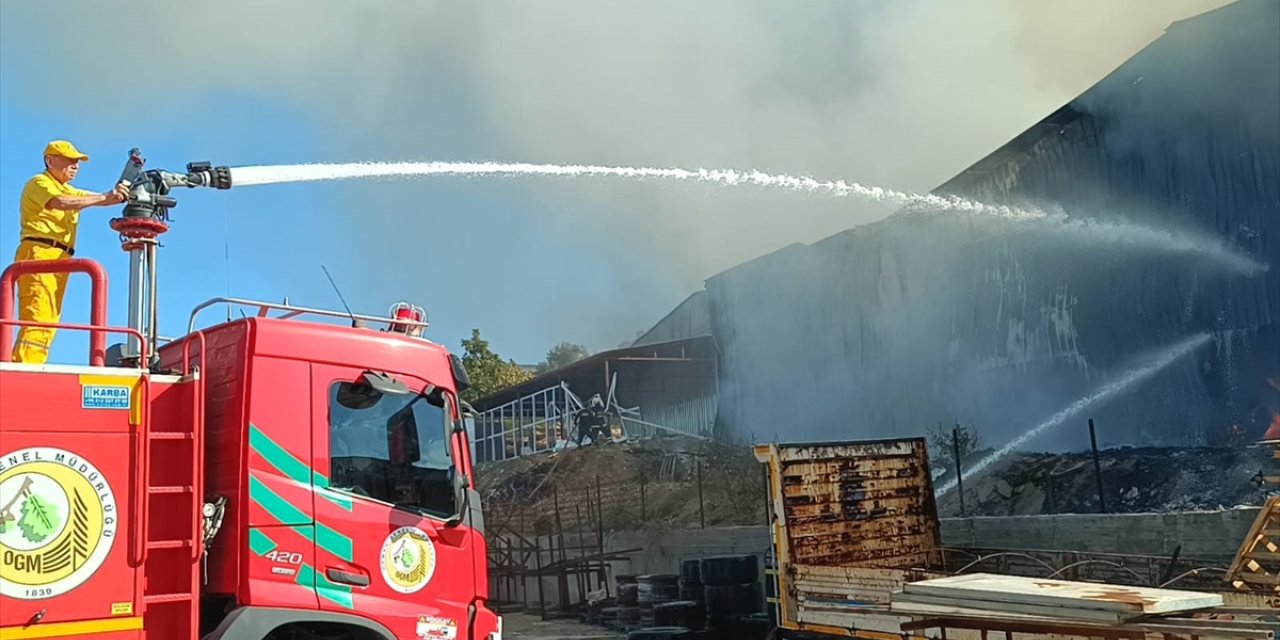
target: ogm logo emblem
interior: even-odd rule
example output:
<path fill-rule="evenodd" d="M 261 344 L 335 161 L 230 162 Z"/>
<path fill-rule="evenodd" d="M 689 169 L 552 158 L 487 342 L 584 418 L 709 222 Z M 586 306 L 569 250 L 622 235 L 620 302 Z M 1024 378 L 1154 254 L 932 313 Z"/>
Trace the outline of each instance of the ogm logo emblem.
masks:
<path fill-rule="evenodd" d="M 0 455 L 0 594 L 13 598 L 35 600 L 63 595 L 81 585 L 99 569 L 110 551 L 116 535 L 118 515 L 114 494 L 106 478 L 91 462 L 76 454 L 54 447 L 33 447 Z"/>
<path fill-rule="evenodd" d="M 389 587 L 402 594 L 409 594 L 419 591 L 431 580 L 436 566 L 436 554 L 434 546 L 426 533 L 415 527 L 402 527 L 392 532 L 384 542 L 381 552 L 380 564 L 383 577 Z"/>

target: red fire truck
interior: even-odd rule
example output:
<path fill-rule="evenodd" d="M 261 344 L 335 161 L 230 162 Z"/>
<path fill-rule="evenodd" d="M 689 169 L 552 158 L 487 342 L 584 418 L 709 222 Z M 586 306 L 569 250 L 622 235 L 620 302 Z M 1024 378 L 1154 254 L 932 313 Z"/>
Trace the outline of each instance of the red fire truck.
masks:
<path fill-rule="evenodd" d="M 0 639 L 61 638 L 176 640 L 291 640 L 304 638 L 501 640 L 501 619 L 487 607 L 486 543 L 458 392 L 469 383 L 460 358 L 424 338 L 425 311 L 402 303 L 384 318 L 220 297 L 194 309 L 186 336 L 166 341 L 156 335 L 155 249 L 174 201 L 167 193 L 172 185 L 230 187 L 227 169 L 190 164 L 186 176 L 143 170 L 136 150 L 127 170 L 133 190 L 122 217 L 111 221 L 130 257 L 129 327 L 107 327 L 107 277 L 97 262 L 81 259 L 11 265 L 0 279 Z M 10 363 L 14 327 L 30 325 L 13 319 L 15 280 L 25 273 L 55 271 L 88 275 L 93 284 L 89 325 L 58 324 L 59 332 L 87 331 L 90 345 L 88 365 Z M 226 306 L 227 320 L 198 329 L 200 312 Z M 109 334 L 123 336 L 124 343 L 106 348 Z"/>

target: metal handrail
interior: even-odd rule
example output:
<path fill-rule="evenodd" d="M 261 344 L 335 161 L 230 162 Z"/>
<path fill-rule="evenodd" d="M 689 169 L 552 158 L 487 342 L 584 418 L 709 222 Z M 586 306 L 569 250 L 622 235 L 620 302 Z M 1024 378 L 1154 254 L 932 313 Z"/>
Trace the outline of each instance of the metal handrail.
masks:
<path fill-rule="evenodd" d="M 0 273 L 0 319 L 9 320 L 14 316 L 15 281 L 22 276 L 40 274 L 63 274 L 82 273 L 90 277 L 91 283 L 90 328 L 90 365 L 95 366 L 104 366 L 106 350 L 104 327 L 107 323 L 107 277 L 105 271 L 99 263 L 85 258 L 72 258 L 64 260 L 27 260 L 15 262 Z M 10 342 L 10 328 L 14 323 L 0 325 L 0 360 L 9 361 L 12 357 L 13 346 Z"/>
<path fill-rule="evenodd" d="M 194 377 L 193 393 L 192 458 L 193 469 L 198 469 L 203 461 L 205 442 L 205 424 L 204 420 L 206 397 L 204 370 L 206 344 L 203 332 L 194 332 L 183 343 L 183 359 L 185 374 Z M 193 473 L 193 502 L 195 507 L 192 520 L 193 542 L 192 548 L 193 552 L 192 562 L 197 564 L 204 553 L 203 511 L 204 491 L 204 473 L 197 471 Z M 193 369 L 191 362 L 191 346 L 198 341 L 198 362 Z"/>
<path fill-rule="evenodd" d="M 101 335 L 105 345 L 105 334 L 124 334 L 144 341 L 145 337 L 140 330 L 124 327 L 117 327 L 105 325 L 52 322 L 24 321 L 0 317 L 0 327 L 5 328 L 0 334 L 7 333 L 8 327 L 21 327 L 44 328 L 72 331 L 82 331 Z M 98 350 L 91 351 L 90 366 L 97 367 L 105 367 L 105 349 L 101 349 L 102 357 L 98 357 L 94 355 Z M 145 369 L 146 357 L 146 350 L 144 346 L 140 352 L 144 355 L 139 360 L 139 364 L 133 368 Z M 9 349 L 0 349 L 0 353 L 12 353 L 12 344 Z M 0 361 L 9 361 L 0 357 Z"/>
<path fill-rule="evenodd" d="M 250 306 L 255 306 L 259 308 L 258 317 L 266 317 L 267 310 L 275 310 L 289 312 L 275 319 L 287 319 L 307 314 L 355 320 L 361 320 L 388 325 L 393 324 L 415 326 L 426 328 L 430 325 L 424 322 L 389 317 L 350 313 L 343 311 L 309 308 L 286 304 L 227 297 L 216 297 L 199 304 L 192 310 L 189 322 L 188 333 L 195 332 L 196 319 L 200 312 L 219 304 Z"/>

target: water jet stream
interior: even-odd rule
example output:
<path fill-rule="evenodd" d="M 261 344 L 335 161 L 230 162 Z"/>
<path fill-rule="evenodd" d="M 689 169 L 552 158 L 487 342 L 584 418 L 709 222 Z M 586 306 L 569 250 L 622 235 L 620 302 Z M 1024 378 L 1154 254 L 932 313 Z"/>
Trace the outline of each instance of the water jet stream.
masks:
<path fill-rule="evenodd" d="M 574 177 L 617 177 L 643 180 L 651 178 L 718 183 L 732 186 L 745 184 L 810 192 L 824 192 L 838 197 L 857 196 L 877 201 L 1015 219 L 1037 219 L 1046 215 L 1043 211 L 1000 205 L 991 205 L 959 197 L 916 194 L 837 180 L 820 181 L 813 178 L 726 169 L 650 168 L 486 162 L 369 162 L 363 163 L 281 165 L 238 167 L 231 169 L 232 184 L 237 187 L 270 184 L 359 178 L 440 175 L 494 175 L 507 176 L 532 175 Z"/>
<path fill-rule="evenodd" d="M 1125 222 L 1096 221 L 1069 217 L 1058 208 L 1050 212 L 1037 208 L 988 204 L 961 197 L 911 193 L 839 180 L 819 180 L 782 174 L 769 174 L 754 170 L 661 168 L 483 162 L 432 162 L 377 162 L 248 166 L 231 168 L 232 184 L 236 187 L 288 183 L 366 178 L 444 175 L 459 176 L 491 175 L 502 176 L 614 177 L 637 180 L 656 179 L 717 183 L 730 186 L 749 185 L 806 192 L 819 192 L 840 197 L 852 196 L 909 207 L 898 215 L 949 213 L 987 217 L 1012 223 L 1042 225 L 1045 230 L 1080 235 L 1090 243 L 1113 242 L 1151 247 L 1166 251 L 1202 253 L 1235 270 L 1251 275 L 1268 267 L 1234 251 L 1222 243 Z"/>
<path fill-rule="evenodd" d="M 1091 406 L 1104 402 L 1131 386 L 1143 381 L 1212 339 L 1210 334 L 1200 334 L 1176 344 L 1159 355 L 1155 360 L 1144 366 L 1130 371 L 1097 391 L 1075 402 L 1004 446 L 981 459 L 969 469 L 963 471 L 966 477 L 973 477 L 1010 452 L 1048 430 L 1058 426 Z M 936 497 L 941 497 L 955 489 L 958 483 L 957 478 L 953 478 L 934 491 Z"/>

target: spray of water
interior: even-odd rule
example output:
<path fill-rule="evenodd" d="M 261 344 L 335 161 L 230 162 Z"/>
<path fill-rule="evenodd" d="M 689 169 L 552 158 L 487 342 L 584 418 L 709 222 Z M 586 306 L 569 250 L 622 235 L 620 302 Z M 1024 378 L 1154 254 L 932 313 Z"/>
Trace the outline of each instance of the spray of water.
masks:
<path fill-rule="evenodd" d="M 714 183 L 733 186 L 748 185 L 846 197 L 853 196 L 907 207 L 903 215 L 938 214 L 979 216 L 1019 224 L 1035 224 L 1037 229 L 1079 235 L 1088 242 L 1120 243 L 1154 248 L 1163 251 L 1202 253 L 1234 270 L 1250 274 L 1267 270 L 1266 266 L 1236 252 L 1219 242 L 1124 222 L 1105 222 L 1069 217 L 1059 208 L 1046 209 L 988 204 L 960 197 L 910 193 L 838 180 L 818 180 L 808 177 L 728 169 L 692 169 L 483 162 L 380 162 L 251 166 L 231 168 L 232 184 L 237 187 L 272 184 L 368 178 L 441 175 L 462 176 L 494 175 L 505 176 L 608 177 L 640 180 L 657 179 Z"/>
<path fill-rule="evenodd" d="M 819 181 L 813 178 L 726 169 L 651 168 L 516 163 L 430 162 L 370 163 L 281 165 L 240 167 L 231 169 L 233 185 L 237 187 L 268 184 L 349 179 L 355 178 L 442 175 L 554 176 L 567 177 L 615 177 L 629 179 L 659 179 L 716 183 L 727 185 L 751 185 L 807 192 L 819 192 L 841 197 L 853 196 L 888 203 L 1020 220 L 1043 218 L 1044 211 L 983 203 L 958 197 L 916 194 L 836 180 Z"/>
<path fill-rule="evenodd" d="M 1043 215 L 1035 218 L 1007 219 L 1001 222 L 1009 225 L 1024 226 L 1030 231 L 1051 232 L 1059 237 L 1076 239 L 1083 243 L 1117 245 L 1154 249 L 1166 252 L 1200 254 L 1232 270 L 1250 276 L 1268 271 L 1270 266 L 1236 250 L 1221 240 L 1183 230 L 1161 229 L 1126 221 L 1104 220 L 1069 215 L 1057 206 L 1038 209 Z M 944 212 L 925 210 L 907 210 L 902 215 L 925 216 L 949 215 Z"/>
<path fill-rule="evenodd" d="M 975 476 L 999 459 L 1043 433 L 1064 423 L 1086 409 L 1109 400 L 1126 389 L 1143 381 L 1204 344 L 1212 338 L 1209 334 L 1200 334 L 1174 345 L 1162 353 L 1147 365 L 1130 371 L 1097 391 L 1075 402 L 1004 446 L 981 459 L 969 469 L 965 470 L 965 476 Z M 935 491 L 937 497 L 943 496 L 956 488 L 959 481 L 954 477 Z"/>
<path fill-rule="evenodd" d="M 1104 221 L 1081 218 L 1063 218 L 1050 221 L 1059 233 L 1127 245 L 1159 247 L 1167 251 L 1200 253 L 1233 270 L 1251 275 L 1267 271 L 1270 266 L 1230 248 L 1225 242 L 1184 232 L 1175 232 L 1127 222 Z"/>

